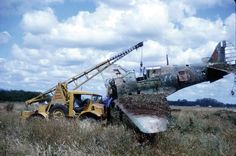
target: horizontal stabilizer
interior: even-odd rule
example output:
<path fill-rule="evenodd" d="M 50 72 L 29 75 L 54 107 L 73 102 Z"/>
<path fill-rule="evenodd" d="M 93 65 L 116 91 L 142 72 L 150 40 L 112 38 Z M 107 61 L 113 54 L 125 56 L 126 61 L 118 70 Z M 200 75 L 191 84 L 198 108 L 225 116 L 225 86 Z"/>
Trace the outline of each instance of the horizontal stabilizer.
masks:
<path fill-rule="evenodd" d="M 236 65 L 234 64 L 235 65 L 225 64 L 214 64 L 216 65 L 212 65 L 208 66 L 207 71 L 207 80 L 211 82 L 213 82 L 219 79 L 224 78 L 222 77 L 230 73 L 236 73 Z"/>
<path fill-rule="evenodd" d="M 236 73 L 236 64 L 213 64 L 215 65 L 211 65 L 207 67 L 209 68 L 221 71 L 228 73 Z"/>

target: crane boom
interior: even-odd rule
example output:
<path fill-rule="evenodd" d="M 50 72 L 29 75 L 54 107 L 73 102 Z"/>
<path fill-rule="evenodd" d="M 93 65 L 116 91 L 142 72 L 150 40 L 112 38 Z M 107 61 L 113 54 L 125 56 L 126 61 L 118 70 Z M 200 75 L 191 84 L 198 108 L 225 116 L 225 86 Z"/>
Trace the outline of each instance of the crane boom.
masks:
<path fill-rule="evenodd" d="M 143 46 L 143 42 L 141 42 L 124 51 L 102 62 L 84 71 L 77 75 L 72 77 L 65 81 L 60 84 L 62 84 L 67 87 L 67 86 L 73 82 L 74 82 L 75 86 L 73 90 L 75 90 L 77 89 L 84 84 L 100 73 L 119 60 L 134 50 L 139 48 Z M 26 105 L 30 105 L 33 103 L 38 102 L 46 98 L 48 94 L 53 94 L 57 87 L 57 85 L 48 90 L 33 98 L 26 101 Z M 82 79 L 80 83 L 77 83 L 77 80 L 79 80 Z M 93 74 L 89 76 L 90 73 L 91 73 Z M 92 73 L 93 71 L 95 73 Z M 85 77 L 85 81 L 84 79 Z"/>

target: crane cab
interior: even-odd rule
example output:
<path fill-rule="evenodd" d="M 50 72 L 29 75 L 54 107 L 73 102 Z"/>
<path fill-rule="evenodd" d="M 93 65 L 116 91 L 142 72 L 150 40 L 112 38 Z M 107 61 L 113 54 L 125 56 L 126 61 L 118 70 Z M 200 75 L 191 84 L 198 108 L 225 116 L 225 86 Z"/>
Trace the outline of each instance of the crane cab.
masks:
<path fill-rule="evenodd" d="M 102 104 L 102 96 L 97 94 L 81 91 L 72 91 L 68 94 L 70 95 L 69 98 L 68 113 L 68 117 L 73 117 L 75 116 L 81 118 L 86 118 L 101 119 L 105 118 L 104 104 Z"/>

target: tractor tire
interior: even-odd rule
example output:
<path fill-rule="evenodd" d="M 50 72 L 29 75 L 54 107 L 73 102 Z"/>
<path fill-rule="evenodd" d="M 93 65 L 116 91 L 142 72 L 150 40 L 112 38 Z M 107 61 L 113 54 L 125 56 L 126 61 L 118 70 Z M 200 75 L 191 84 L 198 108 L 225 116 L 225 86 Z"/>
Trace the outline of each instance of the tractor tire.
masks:
<path fill-rule="evenodd" d="M 38 122 L 36 121 L 42 121 L 46 119 L 41 115 L 37 114 L 33 114 L 35 115 L 32 115 L 26 120 L 30 122 L 36 122 L 34 121 Z"/>
<path fill-rule="evenodd" d="M 90 113 L 87 113 L 82 115 L 78 118 L 82 121 L 93 123 L 97 122 L 102 118 L 100 118 L 94 114 Z"/>
<path fill-rule="evenodd" d="M 62 118 L 66 117 L 68 113 L 68 108 L 64 105 L 60 104 L 56 104 L 50 109 L 49 114 L 50 112 L 50 117 L 52 118 L 59 119 L 57 118 Z"/>

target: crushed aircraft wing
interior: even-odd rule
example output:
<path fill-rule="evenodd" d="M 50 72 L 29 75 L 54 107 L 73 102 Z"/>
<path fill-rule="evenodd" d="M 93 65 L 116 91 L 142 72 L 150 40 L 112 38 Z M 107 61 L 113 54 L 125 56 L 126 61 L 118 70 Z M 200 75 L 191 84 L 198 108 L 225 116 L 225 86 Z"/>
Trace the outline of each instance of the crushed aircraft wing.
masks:
<path fill-rule="evenodd" d="M 154 133 L 165 131 L 167 128 L 168 123 L 167 116 L 168 112 L 169 114 L 169 108 L 166 99 L 164 95 L 154 94 L 138 94 L 134 95 L 125 95 L 119 98 L 117 105 L 122 111 L 141 132 L 149 134 Z"/>

